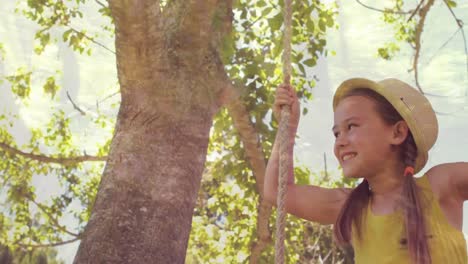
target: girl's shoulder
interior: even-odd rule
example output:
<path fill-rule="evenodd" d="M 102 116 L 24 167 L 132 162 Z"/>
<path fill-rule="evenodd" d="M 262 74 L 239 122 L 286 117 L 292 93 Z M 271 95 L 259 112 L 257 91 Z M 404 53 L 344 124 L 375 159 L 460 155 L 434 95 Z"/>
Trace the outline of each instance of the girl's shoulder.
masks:
<path fill-rule="evenodd" d="M 428 181 L 433 192 L 440 200 L 458 200 L 460 203 L 468 199 L 468 162 L 456 162 L 454 163 L 446 163 L 437 165 L 428 170 L 423 177 L 427 177 L 427 181 Z"/>
<path fill-rule="evenodd" d="M 435 166 L 425 173 L 422 179 L 423 181 L 426 176 L 426 182 L 432 193 L 438 206 L 448 222 L 452 226 L 461 231 L 462 226 L 463 202 L 468 199 L 468 163 L 447 163 Z"/>

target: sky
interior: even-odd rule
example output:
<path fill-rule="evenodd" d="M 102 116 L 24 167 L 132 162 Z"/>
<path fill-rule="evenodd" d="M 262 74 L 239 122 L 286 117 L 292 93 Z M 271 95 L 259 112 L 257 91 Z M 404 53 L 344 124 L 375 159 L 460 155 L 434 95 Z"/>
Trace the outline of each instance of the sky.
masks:
<path fill-rule="evenodd" d="M 327 41 L 329 49 L 335 51 L 337 55 L 319 59 L 318 65 L 309 72 L 310 76 L 316 75 L 319 79 L 313 91 L 313 100 L 307 104 L 309 110 L 307 115 L 301 117 L 295 151 L 298 162 L 316 172 L 324 168 L 324 152 L 327 159 L 327 166 L 331 171 L 339 165 L 333 155 L 333 136 L 331 130 L 333 124 L 332 97 L 335 90 L 341 82 L 349 78 L 362 77 L 377 80 L 392 77 L 398 78 L 414 85 L 414 76 L 407 70 L 411 68 L 412 49 L 402 43 L 402 53 L 391 61 L 382 60 L 376 56 L 378 48 L 393 37 L 393 29 L 383 24 L 380 13 L 364 8 L 355 1 L 340 1 L 339 30 L 329 32 Z M 14 136 L 21 142 L 25 142 L 29 136 L 27 128 L 39 126 L 48 120 L 54 108 L 61 107 L 72 109 L 65 92 L 69 92 L 74 101 L 91 112 L 95 109 L 95 101 L 105 98 L 117 90 L 117 84 L 114 55 L 103 49 L 96 47 L 92 56 L 74 54 L 66 45 L 58 44 L 47 49 L 42 58 L 33 53 L 33 39 L 36 26 L 29 21 L 13 13 L 15 0 L 2 0 L 0 7 L 0 42 L 4 43 L 7 54 L 6 63 L 0 63 L 0 74 L 7 74 L 17 67 L 24 65 L 31 66 L 47 75 L 52 74 L 57 70 L 61 71 L 63 89 L 58 96 L 60 100 L 51 104 L 39 89 L 31 92 L 32 99 L 27 108 L 21 107 L 21 103 L 3 93 L 5 86 L 0 86 L 0 111 L 17 111 L 21 119 L 14 125 Z M 438 116 L 439 126 L 439 137 L 429 156 L 429 161 L 421 173 L 438 164 L 447 162 L 468 161 L 468 100 L 468 76 L 463 41 L 459 31 L 451 41 L 444 45 L 457 29 L 454 19 L 441 0 L 436 3 L 428 17 L 423 36 L 420 64 L 420 83 L 425 91 L 432 94 L 444 95 L 446 97 L 427 96 L 436 111 L 451 114 Z M 93 133 L 93 128 L 77 128 L 83 133 L 74 140 L 80 141 L 88 153 L 93 153 L 95 142 L 109 135 Z M 100 30 L 95 26 L 103 22 L 97 13 L 84 22 L 75 25 L 80 28 L 86 28 L 91 32 Z M 61 257 L 70 264 L 77 247 L 77 243 L 57 248 Z M 459 18 L 468 23 L 468 1 L 458 1 L 459 5 L 454 11 Z M 50 183 L 40 181 L 36 182 L 38 192 L 50 192 Z M 392 1 L 381 0 L 377 1 L 362 1 L 382 8 Z M 464 217 L 463 231 L 468 234 L 468 217 Z M 106 45 L 113 47 L 113 39 L 103 39 Z M 468 214 L 468 207 L 465 205 L 464 215 Z M 114 114 L 115 110 L 108 108 L 109 113 Z M 91 3 L 88 9 L 96 9 Z"/>

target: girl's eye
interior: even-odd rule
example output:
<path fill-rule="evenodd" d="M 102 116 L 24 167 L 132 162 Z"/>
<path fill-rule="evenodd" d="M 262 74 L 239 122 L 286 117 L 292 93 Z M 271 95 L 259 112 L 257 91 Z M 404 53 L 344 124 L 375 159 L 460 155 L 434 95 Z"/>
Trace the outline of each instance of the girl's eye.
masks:
<path fill-rule="evenodd" d="M 339 136 L 339 132 L 334 132 L 335 139 L 336 138 Z"/>
<path fill-rule="evenodd" d="M 348 127 L 348 129 L 352 129 L 350 128 L 355 127 L 358 125 L 354 124 L 349 124 Z"/>

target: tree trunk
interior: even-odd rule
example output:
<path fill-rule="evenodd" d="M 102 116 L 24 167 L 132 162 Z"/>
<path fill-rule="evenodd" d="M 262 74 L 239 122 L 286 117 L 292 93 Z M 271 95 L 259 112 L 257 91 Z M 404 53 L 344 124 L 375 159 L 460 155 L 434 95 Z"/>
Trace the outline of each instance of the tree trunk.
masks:
<path fill-rule="evenodd" d="M 110 5 L 116 28 L 116 43 L 117 63 L 122 99 L 108 161 L 99 188 L 93 210 L 77 254 L 73 263 L 184 263 L 193 212 L 204 166 L 213 114 L 219 109 L 226 76 L 213 42 L 218 37 L 211 24 L 214 10 L 219 7 L 216 1 L 171 1 L 162 14 L 158 1 L 128 0 L 124 1 L 110 0 Z"/>

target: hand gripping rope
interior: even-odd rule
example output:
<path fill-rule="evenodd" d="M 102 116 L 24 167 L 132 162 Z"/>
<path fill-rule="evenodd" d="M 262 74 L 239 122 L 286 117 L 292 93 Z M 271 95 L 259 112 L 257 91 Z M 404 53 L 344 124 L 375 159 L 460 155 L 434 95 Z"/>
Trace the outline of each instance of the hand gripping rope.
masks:
<path fill-rule="evenodd" d="M 292 160 L 288 156 L 290 152 L 289 150 L 290 146 L 289 139 L 290 137 L 288 128 L 290 116 L 290 108 L 284 105 L 281 110 L 281 119 L 278 132 L 279 134 L 279 150 L 280 154 L 279 165 L 279 176 L 278 185 L 277 206 L 276 230 L 275 253 L 275 263 L 280 264 L 284 263 L 285 244 L 284 246 L 285 234 L 286 215 L 285 208 L 285 197 L 287 189 L 288 172 L 289 164 Z M 285 0 L 284 17 L 283 56 L 283 84 L 290 84 L 291 74 L 292 74 L 291 59 L 291 45 L 292 23 L 292 0 Z"/>

